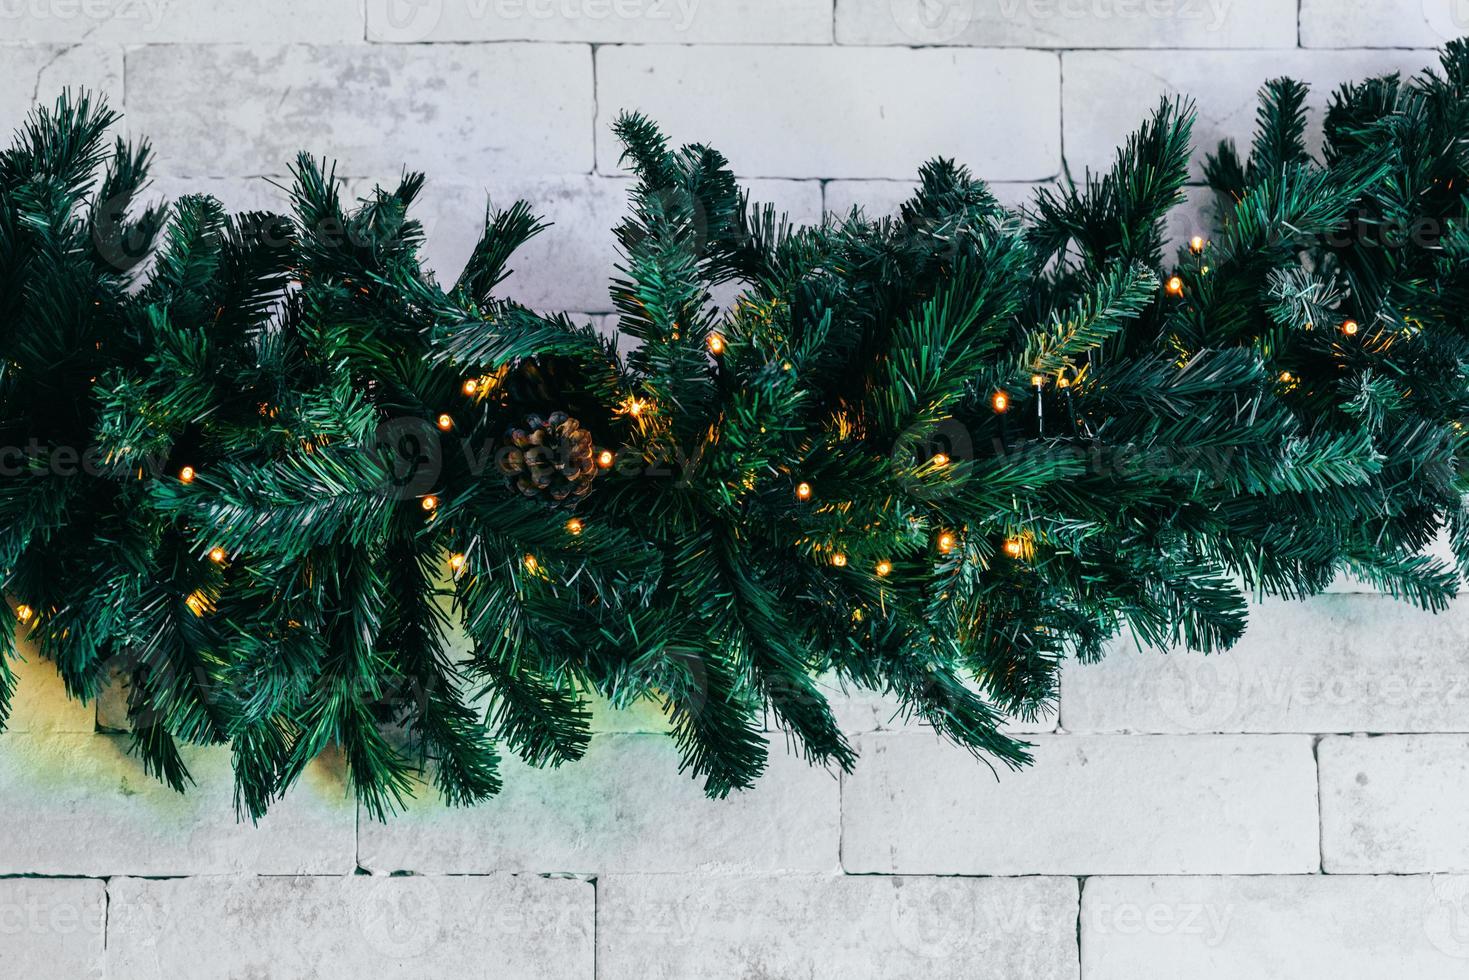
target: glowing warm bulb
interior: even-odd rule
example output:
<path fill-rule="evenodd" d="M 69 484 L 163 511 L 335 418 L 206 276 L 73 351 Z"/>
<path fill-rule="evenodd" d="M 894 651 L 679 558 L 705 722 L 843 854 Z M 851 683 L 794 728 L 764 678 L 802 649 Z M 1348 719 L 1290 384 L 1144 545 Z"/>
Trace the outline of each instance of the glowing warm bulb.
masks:
<path fill-rule="evenodd" d="M 1002 413 L 1006 412 L 1009 406 L 1009 401 L 1007 393 L 1003 391 L 997 391 L 992 397 L 992 408 L 997 413 Z"/>
<path fill-rule="evenodd" d="M 195 479 L 197 474 L 194 468 L 190 466 L 185 466 L 180 470 L 179 477 L 180 481 L 185 484 L 191 484 Z"/>
<path fill-rule="evenodd" d="M 448 563 L 451 570 L 456 573 L 462 571 L 466 565 L 467 561 L 466 555 L 459 553 L 455 553 L 450 558 Z"/>
<path fill-rule="evenodd" d="M 932 462 L 935 466 L 942 467 L 947 466 L 950 462 L 950 458 L 947 454 L 939 453 L 932 457 Z"/>
<path fill-rule="evenodd" d="M 1181 277 L 1173 276 L 1166 282 L 1166 289 L 1168 293 L 1174 296 L 1182 296 L 1184 291 L 1184 283 Z"/>
<path fill-rule="evenodd" d="M 1024 540 L 1018 537 L 1009 537 L 1005 543 L 1005 550 L 1008 555 L 1013 558 L 1019 558 L 1024 554 L 1025 548 Z"/>
<path fill-rule="evenodd" d="M 15 610 L 18 621 L 23 624 L 28 623 L 34 618 L 35 614 L 33 608 L 25 604 L 19 604 Z"/>
<path fill-rule="evenodd" d="M 1036 374 L 1031 376 L 1031 386 L 1038 389 L 1043 387 L 1044 383 L 1044 379 L 1042 375 Z"/>
<path fill-rule="evenodd" d="M 957 545 L 957 538 L 954 533 L 945 531 L 939 534 L 937 541 L 937 547 L 941 554 L 948 554 L 952 552 Z"/>
<path fill-rule="evenodd" d="M 1058 388 L 1065 389 L 1069 388 L 1072 382 L 1067 378 L 1065 376 L 1058 378 Z"/>
<path fill-rule="evenodd" d="M 634 417 L 640 417 L 648 405 L 645 401 L 634 396 L 629 396 L 623 401 L 622 408 L 625 413 Z"/>
<path fill-rule="evenodd" d="M 436 421 L 437 427 L 442 431 L 447 432 L 453 429 L 454 422 L 451 416 L 446 413 L 439 415 Z"/>
<path fill-rule="evenodd" d="M 467 396 L 472 397 L 477 394 L 479 387 L 479 382 L 475 379 L 471 378 L 464 381 L 462 388 L 463 393 Z"/>
<path fill-rule="evenodd" d="M 602 450 L 597 457 L 597 465 L 603 469 L 607 469 L 611 467 L 615 461 L 615 457 L 613 452 L 609 450 Z"/>
<path fill-rule="evenodd" d="M 1205 239 L 1200 236 L 1194 236 L 1189 243 L 1190 250 L 1196 255 L 1202 253 L 1205 247 Z"/>
<path fill-rule="evenodd" d="M 435 510 L 438 506 L 439 502 L 437 497 L 433 495 L 425 496 L 421 501 L 421 506 L 424 511 L 431 512 Z"/>
<path fill-rule="evenodd" d="M 208 596 L 202 591 L 195 591 L 185 598 L 185 606 L 197 617 L 202 617 L 207 613 L 213 611 L 214 607 Z"/>
<path fill-rule="evenodd" d="M 1360 328 L 1357 321 L 1349 319 L 1342 324 L 1341 329 L 1343 333 L 1348 336 L 1353 336 L 1357 334 Z"/>
<path fill-rule="evenodd" d="M 875 568 L 876 574 L 880 577 L 886 577 L 890 575 L 893 567 L 890 561 L 884 560 L 878 562 Z"/>
<path fill-rule="evenodd" d="M 224 564 L 227 558 L 227 552 L 221 547 L 215 546 L 207 553 L 210 560 L 217 564 Z"/>
<path fill-rule="evenodd" d="M 798 500 L 802 501 L 806 501 L 811 498 L 813 491 L 811 485 L 806 482 L 802 482 L 797 485 L 795 493 Z"/>
<path fill-rule="evenodd" d="M 835 567 L 846 567 L 848 560 L 844 553 L 837 552 L 832 555 L 831 562 Z"/>
<path fill-rule="evenodd" d="M 1279 380 L 1283 383 L 1290 383 L 1295 380 L 1293 376 L 1288 370 L 1281 373 Z"/>
<path fill-rule="evenodd" d="M 725 349 L 725 341 L 721 334 L 715 333 L 710 333 L 706 339 L 706 345 L 711 354 L 716 356 L 724 354 Z"/>
<path fill-rule="evenodd" d="M 584 526 L 581 520 L 577 518 L 571 518 L 565 525 L 567 531 L 574 536 L 582 533 Z"/>
<path fill-rule="evenodd" d="M 523 559 L 523 564 L 526 571 L 532 574 L 537 573 L 540 567 L 537 558 L 532 554 L 526 554 Z"/>

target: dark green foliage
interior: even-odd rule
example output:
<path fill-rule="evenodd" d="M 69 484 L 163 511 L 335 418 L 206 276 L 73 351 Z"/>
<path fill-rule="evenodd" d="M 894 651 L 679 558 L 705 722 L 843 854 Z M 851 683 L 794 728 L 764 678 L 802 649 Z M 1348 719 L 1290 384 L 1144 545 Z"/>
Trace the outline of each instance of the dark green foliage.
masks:
<path fill-rule="evenodd" d="M 934 160 L 896 216 L 843 215 L 800 229 L 747 200 L 720 153 L 700 145 L 675 149 L 648 119 L 628 115 L 617 125 L 635 181 L 612 293 L 626 352 L 591 329 L 498 297 L 516 249 L 544 227 L 526 203 L 492 214 L 465 270 L 444 286 L 420 264 L 419 174 L 348 206 L 330 169 L 303 155 L 294 168 L 292 216 L 230 215 L 206 197 L 127 217 L 146 177 L 147 149 L 102 143 L 111 115 L 77 99 L 35 116 L 0 163 L 0 446 L 30 446 L 23 476 L 0 479 L 0 572 L 15 606 L 0 607 L 0 722 L 8 708 L 17 633 L 26 631 L 79 698 L 95 697 L 114 668 L 129 679 L 133 746 L 148 770 L 179 789 L 190 783 L 186 744 L 231 744 L 240 813 L 257 818 L 329 747 L 341 752 L 364 808 L 379 819 L 404 806 L 422 772 L 449 805 L 477 804 L 500 789 L 498 743 L 537 767 L 578 761 L 591 741 L 590 699 L 660 705 L 687 770 L 716 798 L 751 785 L 767 766 L 771 724 L 812 764 L 849 769 L 857 759 L 825 697 L 832 687 L 877 690 L 987 761 L 1021 766 L 1029 748 L 1001 730 L 1004 715 L 1037 716 L 1054 700 L 1062 661 L 1095 658 L 1124 630 L 1142 644 L 1224 650 L 1244 632 L 1249 594 L 1312 595 L 1345 570 L 1425 608 L 1443 608 L 1458 575 L 1425 551 L 1442 529 L 1469 570 L 1469 518 L 1458 456 L 1467 399 L 1469 47 L 1453 44 L 1440 74 L 1345 87 L 1332 102 L 1321 160 L 1307 152 L 1304 86 L 1271 82 L 1248 159 L 1223 147 L 1206 168 L 1222 199 L 1219 235 L 1169 262 L 1163 227 L 1189 176 L 1191 110 L 1164 102 L 1104 172 L 1041 194 L 1025 214 L 1009 212 L 959 164 Z M 574 512 L 509 490 L 497 459 L 510 429 L 561 411 L 594 436 L 601 469 Z M 83 476 L 56 475 L 69 447 L 94 448 L 100 463 Z M 713 298 L 734 283 L 740 294 L 730 310 Z"/>

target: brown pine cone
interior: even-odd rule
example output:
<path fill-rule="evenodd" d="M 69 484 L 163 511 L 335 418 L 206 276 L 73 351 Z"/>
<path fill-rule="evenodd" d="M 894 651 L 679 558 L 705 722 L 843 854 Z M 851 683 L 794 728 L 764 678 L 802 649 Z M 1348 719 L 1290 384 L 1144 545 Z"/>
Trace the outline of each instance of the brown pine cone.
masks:
<path fill-rule="evenodd" d="M 590 491 L 597 470 L 591 433 L 565 413 L 558 411 L 545 418 L 535 415 L 528 416 L 522 426 L 511 428 L 507 433 L 508 446 L 499 453 L 498 464 L 510 487 L 528 498 L 540 498 L 552 506 L 570 506 Z"/>

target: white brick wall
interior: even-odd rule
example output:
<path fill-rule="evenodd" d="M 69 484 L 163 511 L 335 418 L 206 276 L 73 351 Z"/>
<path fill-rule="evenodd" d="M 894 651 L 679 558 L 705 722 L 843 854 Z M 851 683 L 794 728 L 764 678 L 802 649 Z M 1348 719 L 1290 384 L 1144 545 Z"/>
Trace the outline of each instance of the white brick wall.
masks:
<path fill-rule="evenodd" d="M 429 798 L 388 827 L 363 818 L 348 800 L 339 759 L 322 759 L 292 799 L 254 829 L 235 825 L 226 751 L 190 753 L 198 788 L 182 799 L 153 783 L 127 754 L 115 705 L 73 706 L 43 662 L 21 665 L 21 701 L 0 747 L 0 976 L 23 978 L 485 976 L 513 979 L 986 977 L 995 980 L 1461 979 L 1469 966 L 1469 605 L 1429 617 L 1345 581 L 1309 604 L 1266 603 L 1237 651 L 1216 657 L 1142 652 L 1123 640 L 1103 664 L 1067 668 L 1057 711 L 1009 726 L 1037 745 L 1034 769 L 996 776 L 873 693 L 832 693 L 863 760 L 851 777 L 810 770 L 775 744 L 769 775 L 755 792 L 712 804 L 681 776 L 656 711 L 597 712 L 587 761 L 543 774 L 509 762 L 505 795 L 474 812 L 444 810 Z M 927 156 L 955 155 L 1015 204 L 1063 171 L 1107 165 L 1117 143 L 1163 93 L 1185 92 L 1199 101 L 1198 145 L 1249 137 L 1258 84 L 1284 72 L 1312 81 L 1318 107 L 1342 80 L 1427 65 L 1436 46 L 1469 30 L 1467 0 L 317 0 L 0 0 L 0 129 L 67 84 L 105 91 L 159 150 L 156 196 L 207 190 L 235 208 L 282 208 L 279 181 L 299 148 L 334 156 L 349 196 L 421 167 L 430 266 L 451 278 L 471 248 L 484 207 L 527 197 L 555 224 L 515 260 L 510 295 L 603 322 L 625 181 L 608 127 L 618 109 L 646 110 L 681 140 L 707 140 L 726 152 L 755 195 L 806 221 L 856 205 L 891 212 Z M 1169 231 L 1177 239 L 1202 231 L 1208 195 L 1196 186 Z"/>

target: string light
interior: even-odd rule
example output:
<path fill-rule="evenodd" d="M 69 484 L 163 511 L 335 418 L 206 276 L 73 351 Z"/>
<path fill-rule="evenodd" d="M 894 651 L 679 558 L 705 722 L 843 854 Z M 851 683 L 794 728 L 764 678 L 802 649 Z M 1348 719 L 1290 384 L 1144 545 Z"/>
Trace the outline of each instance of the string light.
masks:
<path fill-rule="evenodd" d="M 224 564 L 227 559 L 227 552 L 221 546 L 214 546 L 208 553 L 208 558 L 216 564 Z"/>
<path fill-rule="evenodd" d="M 641 416 L 647 406 L 647 402 L 634 396 L 628 396 L 623 402 L 622 409 L 625 413 L 635 418 Z"/>
<path fill-rule="evenodd" d="M 1347 336 L 1355 336 L 1358 332 L 1360 327 L 1357 321 L 1349 319 L 1342 324 L 1341 329 L 1342 333 Z"/>
<path fill-rule="evenodd" d="M 796 486 L 795 494 L 798 500 L 803 501 L 808 501 L 811 497 L 813 492 L 812 487 L 808 482 L 801 482 Z"/>
<path fill-rule="evenodd" d="M 436 510 L 439 504 L 438 498 L 433 495 L 429 495 L 421 499 L 421 507 L 426 512 L 432 512 Z"/>
<path fill-rule="evenodd" d="M 190 484 L 194 481 L 197 475 L 195 469 L 191 466 L 184 466 L 179 473 L 179 479 L 185 485 Z"/>
<path fill-rule="evenodd" d="M 451 570 L 456 574 L 462 571 L 466 565 L 467 561 L 467 555 L 460 553 L 454 553 L 450 558 L 448 563 Z"/>
<path fill-rule="evenodd" d="M 1189 246 L 1192 253 L 1196 255 L 1201 254 L 1204 250 L 1206 243 L 1204 238 L 1200 236 L 1194 236 L 1190 241 Z"/>
<path fill-rule="evenodd" d="M 523 564 L 526 571 L 531 574 L 537 574 L 540 568 L 537 558 L 532 554 L 526 554 L 523 559 Z"/>
<path fill-rule="evenodd" d="M 876 574 L 880 577 L 886 577 L 891 574 L 893 567 L 890 561 L 886 560 L 882 560 L 877 563 L 875 570 Z"/>
<path fill-rule="evenodd" d="M 1006 553 L 1013 558 L 1019 558 L 1023 556 L 1025 552 L 1025 542 L 1021 537 L 1013 536 L 1007 539 L 1004 546 Z"/>
<path fill-rule="evenodd" d="M 19 604 L 15 610 L 18 621 L 23 624 L 29 623 L 34 618 L 35 614 L 34 610 L 29 605 L 23 604 Z"/>
<path fill-rule="evenodd" d="M 838 552 L 831 555 L 831 561 L 832 565 L 839 568 L 844 567 L 849 563 L 847 557 L 844 553 Z"/>
<path fill-rule="evenodd" d="M 1177 276 L 1173 276 L 1166 282 L 1166 289 L 1169 294 L 1174 296 L 1181 297 L 1184 291 L 1184 283 L 1181 277 Z"/>
<path fill-rule="evenodd" d="M 454 421 L 450 415 L 446 413 L 438 415 L 437 422 L 437 427 L 442 431 L 447 432 L 453 429 L 454 425 Z"/>
<path fill-rule="evenodd" d="M 615 457 L 613 451 L 605 450 L 600 451 L 597 457 L 597 465 L 603 469 L 607 469 L 611 467 L 615 461 Z"/>
<path fill-rule="evenodd" d="M 1002 413 L 1006 412 L 1009 406 L 1009 399 L 1007 393 L 1003 391 L 996 391 L 992 397 L 991 403 L 993 410 L 997 413 Z"/>
<path fill-rule="evenodd" d="M 938 453 L 933 456 L 931 462 L 938 467 L 945 467 L 951 462 L 950 457 L 944 453 Z"/>
<path fill-rule="evenodd" d="M 951 553 L 957 547 L 957 537 L 953 532 L 945 531 L 939 534 L 936 544 L 940 553 L 945 554 Z"/>
<path fill-rule="evenodd" d="M 577 518 L 571 518 L 565 525 L 567 531 L 573 536 L 580 535 L 585 528 L 581 520 Z"/>
<path fill-rule="evenodd" d="M 725 350 L 725 339 L 718 333 L 710 333 L 706 339 L 706 345 L 711 354 L 718 356 L 723 354 Z"/>
<path fill-rule="evenodd" d="M 197 590 L 185 598 L 185 606 L 197 617 L 202 617 L 207 613 L 214 610 L 214 605 L 203 591 Z"/>
<path fill-rule="evenodd" d="M 1031 376 L 1031 383 L 1032 387 L 1039 389 L 1044 386 L 1044 377 L 1038 373 Z"/>
<path fill-rule="evenodd" d="M 465 395 L 471 397 L 475 396 L 479 389 L 479 383 L 477 379 L 470 378 L 464 381 L 462 386 L 462 390 Z"/>

